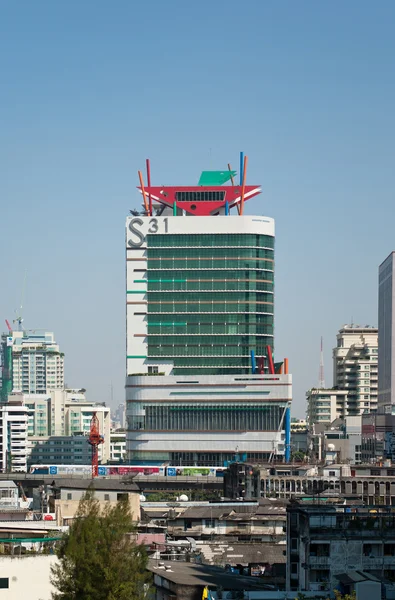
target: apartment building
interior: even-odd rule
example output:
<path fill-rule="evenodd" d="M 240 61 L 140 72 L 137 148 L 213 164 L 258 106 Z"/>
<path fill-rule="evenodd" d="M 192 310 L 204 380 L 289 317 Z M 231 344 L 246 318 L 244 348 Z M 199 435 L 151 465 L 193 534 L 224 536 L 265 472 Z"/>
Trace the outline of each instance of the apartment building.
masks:
<path fill-rule="evenodd" d="M 95 411 L 99 421 L 100 432 L 104 437 L 104 443 L 99 446 L 102 462 L 107 462 L 110 458 L 110 408 L 87 400 L 83 391 L 78 389 L 67 389 L 65 390 L 52 390 L 48 395 L 34 394 L 22 395 L 28 412 L 28 435 L 32 442 L 28 447 L 32 449 L 41 440 L 47 444 L 48 450 L 53 438 L 61 438 L 65 436 L 88 436 L 90 431 L 90 425 L 93 413 Z M 75 443 L 71 439 L 69 443 Z"/>
<path fill-rule="evenodd" d="M 307 425 L 311 431 L 314 425 L 319 425 L 323 426 L 328 425 L 336 419 L 345 417 L 347 413 L 347 401 L 348 391 L 341 389 L 319 389 L 313 388 L 306 393 L 307 405 Z"/>
<path fill-rule="evenodd" d="M 341 588 L 341 583 L 347 581 L 343 575 L 362 572 L 367 575 L 366 579 L 378 581 L 379 596 L 370 597 L 389 597 L 381 595 L 381 580 L 386 581 L 393 595 L 394 591 L 391 581 L 395 579 L 395 516 L 388 507 L 378 508 L 372 513 L 369 507 L 354 505 L 330 506 L 323 504 L 304 504 L 300 502 L 290 504 L 287 508 L 287 591 L 303 590 L 307 592 L 330 591 Z"/>
<path fill-rule="evenodd" d="M 55 340 L 54 332 L 38 331 L 12 331 L 7 335 L 2 336 L 1 350 L 3 370 L 2 381 L 3 396 L 2 401 L 6 401 L 5 395 L 12 391 L 30 394 L 46 394 L 51 390 L 64 388 L 64 356 Z"/>
<path fill-rule="evenodd" d="M 378 328 L 369 326 L 345 325 L 339 331 L 337 335 L 337 346 L 333 350 L 334 383 L 334 387 L 347 391 L 347 401 L 346 414 L 351 416 L 371 412 L 377 410 L 378 386 Z"/>
<path fill-rule="evenodd" d="M 26 472 L 27 468 L 27 440 L 28 414 L 22 398 L 14 397 L 5 405 L 0 405 L 0 467 L 2 472 L 10 472 L 15 471 Z"/>

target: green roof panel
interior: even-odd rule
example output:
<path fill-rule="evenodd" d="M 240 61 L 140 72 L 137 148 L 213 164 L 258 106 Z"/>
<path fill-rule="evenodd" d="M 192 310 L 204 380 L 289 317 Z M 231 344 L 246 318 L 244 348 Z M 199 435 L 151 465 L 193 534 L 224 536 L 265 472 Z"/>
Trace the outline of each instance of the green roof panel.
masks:
<path fill-rule="evenodd" d="M 218 186 L 222 185 L 231 179 L 232 175 L 234 178 L 236 175 L 236 171 L 223 170 L 225 171 L 202 171 L 199 181 L 198 186 Z"/>

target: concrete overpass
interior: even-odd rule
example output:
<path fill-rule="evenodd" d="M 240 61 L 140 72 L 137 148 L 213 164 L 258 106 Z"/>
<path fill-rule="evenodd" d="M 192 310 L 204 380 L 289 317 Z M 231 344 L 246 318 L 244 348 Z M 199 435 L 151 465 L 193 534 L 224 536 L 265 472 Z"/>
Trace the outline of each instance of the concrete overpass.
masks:
<path fill-rule="evenodd" d="M 140 486 L 141 490 L 149 492 L 163 491 L 176 492 L 189 489 L 192 490 L 199 490 L 222 491 L 223 487 L 223 477 L 187 476 L 171 476 L 143 475 L 139 474 L 134 476 L 121 476 L 115 475 L 103 477 L 99 477 L 96 479 L 108 479 L 126 482 L 132 481 Z M 43 485 L 50 485 L 55 480 L 60 481 L 64 479 L 88 480 L 92 478 L 88 475 L 74 474 L 64 474 L 50 475 L 22 473 L 12 472 L 14 473 L 0 473 L 0 480 L 10 480 L 15 482 L 16 484 L 21 483 L 26 490 L 34 488 Z"/>

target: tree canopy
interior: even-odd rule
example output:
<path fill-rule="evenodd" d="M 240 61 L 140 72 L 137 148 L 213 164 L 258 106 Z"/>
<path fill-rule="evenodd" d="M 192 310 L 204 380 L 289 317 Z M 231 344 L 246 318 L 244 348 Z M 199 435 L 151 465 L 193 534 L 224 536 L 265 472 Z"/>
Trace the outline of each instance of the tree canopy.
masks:
<path fill-rule="evenodd" d="M 70 529 L 61 542 L 57 551 L 59 562 L 51 568 L 52 574 L 51 581 L 57 591 L 52 594 L 53 600 L 140 600 L 146 596 L 151 577 L 147 570 L 147 556 L 144 547 L 136 544 L 129 534 L 135 530 L 128 500 L 119 501 L 115 506 L 107 505 L 102 511 L 93 491 L 88 490 L 80 502 L 76 516 Z"/>

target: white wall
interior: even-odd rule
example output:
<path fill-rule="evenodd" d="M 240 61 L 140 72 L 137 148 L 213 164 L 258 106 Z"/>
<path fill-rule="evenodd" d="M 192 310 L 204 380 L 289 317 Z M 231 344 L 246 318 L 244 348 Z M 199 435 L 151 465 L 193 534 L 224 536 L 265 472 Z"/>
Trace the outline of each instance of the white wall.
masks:
<path fill-rule="evenodd" d="M 50 583 L 50 567 L 57 562 L 56 556 L 52 555 L 24 556 L 19 557 L 0 556 L 0 578 L 9 578 L 9 589 L 0 589 L 0 596 L 2 600 L 17 600 L 21 599 L 32 600 L 51 600 L 51 593 L 56 590 Z"/>
<path fill-rule="evenodd" d="M 175 402 L 174 390 L 182 389 L 190 401 L 194 400 L 199 403 L 211 401 L 219 402 L 221 397 L 217 394 L 223 393 L 224 401 L 227 397 L 225 393 L 232 393 L 233 400 L 238 389 L 242 394 L 248 389 L 252 392 L 248 400 L 263 403 L 290 402 L 292 398 L 292 375 L 243 375 L 241 380 L 237 375 L 204 376 L 200 375 L 192 378 L 200 384 L 188 386 L 191 376 L 166 377 L 162 376 L 139 376 L 126 378 L 127 417 L 144 414 L 143 405 L 160 398 L 164 402 Z M 218 452 L 234 452 L 236 445 L 240 452 L 269 452 L 284 453 L 278 446 L 284 443 L 281 439 L 282 432 L 240 431 L 221 432 L 157 431 L 153 435 L 151 431 L 137 430 L 131 428 L 126 432 L 127 452 L 142 451 L 168 452 L 173 451 L 198 451 L 203 448 L 207 451 Z M 241 395 L 238 402 L 245 402 L 245 396 Z M 268 395 L 263 395 L 263 390 Z"/>

